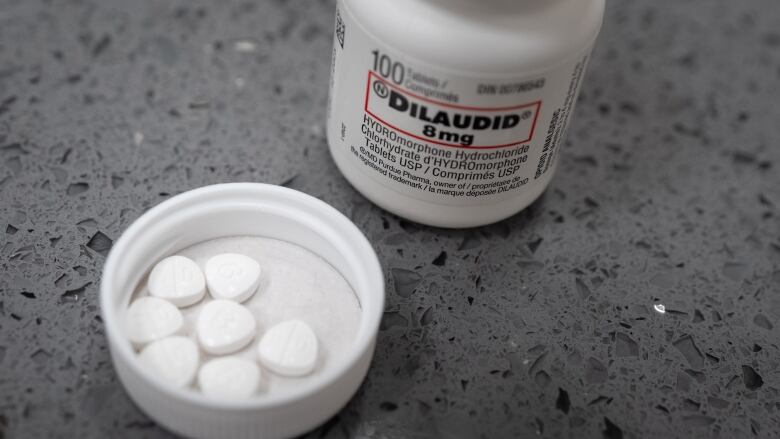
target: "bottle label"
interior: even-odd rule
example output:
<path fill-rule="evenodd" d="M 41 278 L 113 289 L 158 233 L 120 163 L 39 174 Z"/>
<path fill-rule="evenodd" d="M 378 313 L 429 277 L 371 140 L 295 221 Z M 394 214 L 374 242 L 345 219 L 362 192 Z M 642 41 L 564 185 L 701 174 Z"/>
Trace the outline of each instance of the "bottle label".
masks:
<path fill-rule="evenodd" d="M 337 9 L 328 111 L 328 131 L 334 158 L 343 165 L 356 167 L 372 179 L 403 194 L 425 201 L 455 205 L 483 204 L 507 199 L 550 177 L 556 165 L 558 152 L 574 107 L 591 47 L 574 57 L 546 70 L 503 77 L 482 77 L 441 69 L 398 52 L 379 41 L 357 23 L 344 8 Z"/>

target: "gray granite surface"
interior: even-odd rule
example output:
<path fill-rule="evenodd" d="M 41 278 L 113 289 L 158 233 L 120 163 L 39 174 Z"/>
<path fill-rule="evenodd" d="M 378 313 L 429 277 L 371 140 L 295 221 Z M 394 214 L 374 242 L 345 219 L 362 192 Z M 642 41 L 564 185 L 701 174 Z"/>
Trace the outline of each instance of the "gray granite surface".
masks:
<path fill-rule="evenodd" d="M 111 366 L 97 303 L 101 267 L 114 239 L 145 210 L 176 193 L 216 182 L 249 181 L 280 183 L 324 199 L 354 220 L 375 245 L 387 275 L 388 299 L 375 360 L 364 384 L 349 406 L 309 438 L 687 437 L 780 438 L 780 7 L 776 0 L 677 0 L 611 1 L 556 180 L 543 198 L 521 214 L 499 224 L 467 231 L 447 231 L 414 225 L 372 206 L 341 178 L 328 154 L 323 130 L 334 1 L 240 1 L 0 0 L 0 438 L 171 437 L 131 404 Z"/>

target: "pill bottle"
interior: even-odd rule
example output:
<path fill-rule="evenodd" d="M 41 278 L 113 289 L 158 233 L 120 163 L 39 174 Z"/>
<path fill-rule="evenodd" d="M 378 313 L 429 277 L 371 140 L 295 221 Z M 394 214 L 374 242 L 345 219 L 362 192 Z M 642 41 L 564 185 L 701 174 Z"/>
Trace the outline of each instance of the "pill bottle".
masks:
<path fill-rule="evenodd" d="M 380 207 L 398 215 L 423 224 L 452 228 L 472 227 L 496 222 L 521 211 L 541 195 L 553 176 L 589 57 L 603 19 L 605 0 L 338 0 L 328 108 L 327 136 L 331 154 L 340 171 L 356 189 Z"/>

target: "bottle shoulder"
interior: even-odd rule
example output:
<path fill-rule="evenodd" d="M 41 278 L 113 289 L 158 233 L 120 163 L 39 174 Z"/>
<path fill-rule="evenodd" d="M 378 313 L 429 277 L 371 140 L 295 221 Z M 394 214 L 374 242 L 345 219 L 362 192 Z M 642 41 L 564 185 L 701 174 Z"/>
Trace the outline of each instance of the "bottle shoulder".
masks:
<path fill-rule="evenodd" d="M 384 44 L 410 57 L 448 70 L 500 75 L 545 69 L 588 48 L 600 31 L 606 0 L 491 0 L 476 2 L 472 0 L 339 0 L 339 4 L 365 31 Z"/>

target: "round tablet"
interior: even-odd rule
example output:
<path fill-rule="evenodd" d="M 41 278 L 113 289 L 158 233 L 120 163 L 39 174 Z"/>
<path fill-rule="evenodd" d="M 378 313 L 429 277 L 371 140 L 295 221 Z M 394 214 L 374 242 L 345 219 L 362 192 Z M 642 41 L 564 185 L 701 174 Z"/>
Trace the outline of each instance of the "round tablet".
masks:
<path fill-rule="evenodd" d="M 211 360 L 202 366 L 198 374 L 198 383 L 201 390 L 206 396 L 228 399 L 244 399 L 254 394 L 258 389 L 261 374 L 258 366 L 252 361 L 235 357 L 224 357 Z"/>
<path fill-rule="evenodd" d="M 183 307 L 191 305 L 202 299 L 205 293 L 205 279 L 201 270 L 195 262 L 183 256 L 172 256 L 164 259 L 155 265 L 149 276 L 148 283 L 148 288 L 150 295 L 167 300 L 179 307 Z"/>
<path fill-rule="evenodd" d="M 233 300 L 237 302 L 243 302 L 251 297 L 258 288 L 261 278 L 261 268 L 258 262 L 245 255 L 233 253 L 225 253 L 210 258 L 205 265 L 205 272 L 206 280 L 210 294 L 216 299 L 222 299 Z"/>
<path fill-rule="evenodd" d="M 140 352 L 139 357 L 140 362 L 158 377 L 176 387 L 184 387 L 189 385 L 194 379 L 199 363 L 199 354 L 197 346 L 190 338 L 179 336 L 173 336 L 156 341 L 148 345 Z"/>
<path fill-rule="evenodd" d="M 278 375 L 294 377 L 303 376 L 312 372 L 316 364 L 318 353 L 318 340 L 310 326 L 301 320 L 290 320 L 275 325 L 266 332 L 258 344 L 258 353 L 261 364 Z"/>
<path fill-rule="evenodd" d="M 154 297 L 143 297 L 134 301 L 127 310 L 127 334 L 131 342 L 137 345 L 146 344 L 170 336 L 178 332 L 183 327 L 183 316 L 177 307 L 165 300 Z"/>
<path fill-rule="evenodd" d="M 196 327 L 197 336 L 201 346 L 208 353 L 218 355 L 228 354 L 238 350 L 250 343 L 256 334 L 256 321 L 250 311 L 244 306 L 229 300 L 214 300 L 204 305 L 197 318 Z"/>

